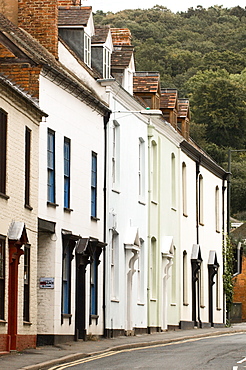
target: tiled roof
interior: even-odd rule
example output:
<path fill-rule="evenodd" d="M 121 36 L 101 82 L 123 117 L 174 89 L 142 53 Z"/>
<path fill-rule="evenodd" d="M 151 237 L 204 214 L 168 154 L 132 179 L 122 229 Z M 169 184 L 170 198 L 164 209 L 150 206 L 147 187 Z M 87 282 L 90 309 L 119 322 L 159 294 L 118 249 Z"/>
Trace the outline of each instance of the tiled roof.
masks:
<path fill-rule="evenodd" d="M 105 43 L 107 39 L 108 35 L 110 31 L 110 27 L 108 26 L 96 26 L 95 29 L 95 34 L 92 38 L 91 44 Z"/>
<path fill-rule="evenodd" d="M 189 100 L 187 99 L 178 99 L 178 117 L 181 118 L 189 118 Z"/>
<path fill-rule="evenodd" d="M 69 7 L 59 7 L 58 10 L 58 26 L 86 26 L 88 22 L 90 16 L 92 12 L 92 7 L 78 7 L 73 6 Z"/>
<path fill-rule="evenodd" d="M 20 89 L 14 84 L 5 76 L 0 73 L 0 85 L 4 86 L 4 90 L 6 91 L 8 87 L 9 88 L 17 94 L 23 99 L 25 100 L 33 106 L 41 115 L 46 117 L 49 115 L 45 113 L 45 112 L 41 110 L 36 99 L 35 99 L 31 96 L 22 90 Z"/>
<path fill-rule="evenodd" d="M 142 93 L 146 92 L 157 93 L 159 89 L 160 80 L 160 76 L 159 72 L 136 72 L 134 73 L 133 82 L 133 89 L 134 93 Z"/>
<path fill-rule="evenodd" d="M 111 28 L 111 32 L 112 36 L 113 45 L 131 45 L 131 33 L 129 29 Z"/>
<path fill-rule="evenodd" d="M 115 47 L 111 57 L 111 65 L 112 69 L 117 68 L 125 68 L 129 66 L 131 59 L 133 54 L 134 48 L 133 46 L 118 46 L 120 47 Z"/>
<path fill-rule="evenodd" d="M 162 89 L 161 92 L 160 107 L 163 109 L 175 109 L 177 103 L 177 99 L 178 93 L 176 89 Z"/>
<path fill-rule="evenodd" d="M 47 73 L 51 72 L 54 76 L 54 78 L 60 79 L 60 83 L 66 83 L 73 91 L 76 89 L 78 97 L 81 96 L 86 102 L 98 107 L 100 111 L 107 109 L 107 108 L 101 101 L 93 91 L 83 83 L 72 73 L 65 67 L 45 48 L 35 39 L 28 33 L 24 30 L 18 27 L 8 20 L 4 15 L 0 13 L 0 34 L 2 33 L 9 40 L 34 62 L 38 65 L 40 65 L 45 69 Z M 1 63 L 0 66 L 1 69 Z"/>

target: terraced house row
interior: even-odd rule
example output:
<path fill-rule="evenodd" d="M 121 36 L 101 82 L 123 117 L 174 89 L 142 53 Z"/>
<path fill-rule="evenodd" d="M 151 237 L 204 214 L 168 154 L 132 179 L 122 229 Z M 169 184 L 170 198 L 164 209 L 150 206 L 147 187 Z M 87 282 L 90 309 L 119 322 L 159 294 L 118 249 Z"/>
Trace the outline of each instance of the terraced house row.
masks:
<path fill-rule="evenodd" d="M 78 1 L 60 0 L 3 0 L 0 5 L 0 262 L 0 351 L 18 350 L 42 344 L 52 344 L 95 336 L 133 335 L 139 333 L 150 333 L 168 329 L 224 325 L 225 315 L 222 277 L 223 269 L 222 246 L 225 235 L 227 173 L 193 142 L 189 135 L 189 100 L 179 98 L 176 90 L 160 88 L 160 73 L 135 71 L 133 47 L 129 30 L 94 26 L 92 8 L 81 6 Z"/>

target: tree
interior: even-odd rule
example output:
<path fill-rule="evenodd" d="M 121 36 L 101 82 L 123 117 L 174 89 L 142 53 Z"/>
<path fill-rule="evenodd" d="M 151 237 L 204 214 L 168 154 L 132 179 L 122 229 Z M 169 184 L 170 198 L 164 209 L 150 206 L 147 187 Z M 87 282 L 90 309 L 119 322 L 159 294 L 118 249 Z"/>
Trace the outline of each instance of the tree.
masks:
<path fill-rule="evenodd" d="M 245 145 L 246 121 L 246 114 L 245 97 L 246 92 L 245 88 L 231 77 L 227 71 L 223 70 L 212 71 L 208 70 L 202 72 L 198 72 L 195 76 L 191 77 L 187 83 L 187 88 L 190 93 L 190 101 L 193 120 L 197 123 L 206 124 L 206 140 L 221 146 L 237 148 L 243 148 Z"/>

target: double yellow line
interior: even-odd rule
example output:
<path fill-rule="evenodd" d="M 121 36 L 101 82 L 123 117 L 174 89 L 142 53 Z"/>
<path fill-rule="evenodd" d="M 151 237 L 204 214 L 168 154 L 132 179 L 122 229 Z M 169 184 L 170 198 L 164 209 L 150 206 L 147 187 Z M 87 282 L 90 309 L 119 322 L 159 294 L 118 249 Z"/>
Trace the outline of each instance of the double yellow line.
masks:
<path fill-rule="evenodd" d="M 137 347 L 115 351 L 104 352 L 104 353 L 93 356 L 91 356 L 61 365 L 59 365 L 49 368 L 49 370 L 62 370 L 70 367 L 89 362 L 116 355 L 120 353 L 146 349 L 151 348 L 161 347 L 180 344 L 183 343 L 192 342 L 196 341 L 210 338 L 214 338 L 224 336 L 230 336 L 235 335 L 242 334 L 242 332 L 238 332 L 236 333 L 228 333 L 209 336 L 206 336 L 198 338 L 190 338 L 185 340 L 175 341 L 167 343 L 161 344 L 148 345 L 144 347 Z"/>

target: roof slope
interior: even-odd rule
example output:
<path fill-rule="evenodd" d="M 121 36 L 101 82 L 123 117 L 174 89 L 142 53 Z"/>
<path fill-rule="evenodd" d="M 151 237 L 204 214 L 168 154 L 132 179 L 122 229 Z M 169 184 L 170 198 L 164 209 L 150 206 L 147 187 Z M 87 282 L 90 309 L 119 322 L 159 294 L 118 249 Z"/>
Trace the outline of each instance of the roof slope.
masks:
<path fill-rule="evenodd" d="M 45 74 L 52 74 L 54 82 L 62 86 L 66 86 L 66 89 L 79 97 L 87 104 L 92 104 L 95 109 L 99 112 L 104 113 L 105 111 L 109 111 L 108 107 L 104 104 L 94 91 L 78 78 L 61 63 L 49 52 L 40 43 L 24 30 L 21 28 L 16 26 L 0 13 L 0 43 L 4 44 L 8 48 L 13 48 L 13 50 L 17 48 L 37 65 L 41 65 Z M 0 71 L 1 69 L 1 56 L 0 58 Z"/>

